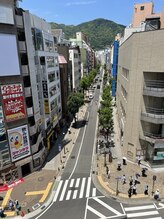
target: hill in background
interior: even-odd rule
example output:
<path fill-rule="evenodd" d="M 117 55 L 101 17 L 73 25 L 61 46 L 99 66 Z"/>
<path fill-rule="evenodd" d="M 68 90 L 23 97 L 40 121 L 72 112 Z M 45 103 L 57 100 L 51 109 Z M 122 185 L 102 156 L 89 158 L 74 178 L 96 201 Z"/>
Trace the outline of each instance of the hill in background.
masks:
<path fill-rule="evenodd" d="M 106 47 L 111 45 L 113 42 L 117 33 L 119 33 L 123 34 L 123 33 L 125 26 L 123 25 L 118 24 L 112 21 L 100 18 L 92 21 L 86 22 L 75 26 L 73 25 L 67 25 L 54 23 L 52 22 L 50 23 L 52 28 L 55 29 L 62 29 L 65 34 L 65 38 L 67 39 L 76 37 L 76 32 L 81 32 L 85 33 L 88 37 L 92 48 L 95 50 L 100 50 L 106 48 Z"/>

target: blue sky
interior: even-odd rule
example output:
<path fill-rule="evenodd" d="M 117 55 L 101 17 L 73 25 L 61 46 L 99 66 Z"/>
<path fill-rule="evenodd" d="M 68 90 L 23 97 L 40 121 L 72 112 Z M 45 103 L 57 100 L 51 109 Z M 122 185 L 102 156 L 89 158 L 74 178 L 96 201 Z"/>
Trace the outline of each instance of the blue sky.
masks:
<path fill-rule="evenodd" d="M 133 9 L 134 2 L 137 3 L 149 2 L 149 0 L 145 1 L 146 0 L 23 0 L 19 4 L 19 6 L 26 10 L 28 10 L 32 13 L 44 19 L 48 22 L 52 22 L 61 23 L 69 25 L 76 25 L 84 22 L 93 20 L 97 18 L 102 18 L 110 20 L 120 24 L 126 25 L 130 24 L 132 19 Z M 162 12 L 162 5 L 164 5 L 164 0 L 154 0 L 154 13 L 158 13 Z"/>

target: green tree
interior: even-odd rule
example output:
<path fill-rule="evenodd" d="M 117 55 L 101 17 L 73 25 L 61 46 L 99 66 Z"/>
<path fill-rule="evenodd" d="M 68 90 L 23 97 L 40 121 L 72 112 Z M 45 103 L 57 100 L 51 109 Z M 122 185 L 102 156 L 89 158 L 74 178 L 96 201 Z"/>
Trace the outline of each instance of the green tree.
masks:
<path fill-rule="evenodd" d="M 85 76 L 81 79 L 80 84 L 80 85 L 83 90 L 83 94 L 85 89 L 86 91 L 89 86 L 91 84 L 89 82 L 89 78 L 86 76 Z"/>
<path fill-rule="evenodd" d="M 78 93 L 73 93 L 69 95 L 67 103 L 69 113 L 73 116 L 75 120 L 75 125 L 76 123 L 76 114 L 79 110 L 79 109 L 84 103 L 84 97 L 83 93 L 82 93 L 76 92 Z"/>

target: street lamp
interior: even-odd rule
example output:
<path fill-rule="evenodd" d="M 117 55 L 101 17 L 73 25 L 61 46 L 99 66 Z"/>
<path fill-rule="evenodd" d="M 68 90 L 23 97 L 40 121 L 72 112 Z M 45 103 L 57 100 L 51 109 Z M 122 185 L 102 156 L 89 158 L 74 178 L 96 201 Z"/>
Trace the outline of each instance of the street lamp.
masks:
<path fill-rule="evenodd" d="M 118 188 L 119 180 L 121 180 L 121 176 L 119 176 L 115 178 L 117 180 L 116 189 L 116 196 L 117 196 L 119 192 Z"/>
<path fill-rule="evenodd" d="M 157 177 L 155 176 L 157 175 L 153 175 L 153 181 L 152 192 L 152 196 L 154 193 L 154 185 Z"/>

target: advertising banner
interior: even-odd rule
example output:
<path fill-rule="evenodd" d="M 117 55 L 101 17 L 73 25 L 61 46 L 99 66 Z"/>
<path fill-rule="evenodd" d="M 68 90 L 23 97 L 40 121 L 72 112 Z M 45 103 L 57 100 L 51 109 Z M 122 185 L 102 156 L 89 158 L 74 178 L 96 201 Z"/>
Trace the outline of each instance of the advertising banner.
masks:
<path fill-rule="evenodd" d="M 8 137 L 10 149 L 11 156 L 12 162 L 19 160 L 30 155 L 31 153 L 30 149 L 30 145 L 29 138 L 28 129 L 27 125 L 26 125 L 11 129 L 10 129 L 6 132 L 8 132 Z"/>
<path fill-rule="evenodd" d="M 4 107 L 4 112 L 5 120 L 8 122 L 23 118 L 25 118 L 26 115 L 25 110 L 24 102 L 23 91 L 22 84 L 10 84 L 8 85 L 2 85 L 1 87 L 2 99 Z"/>

